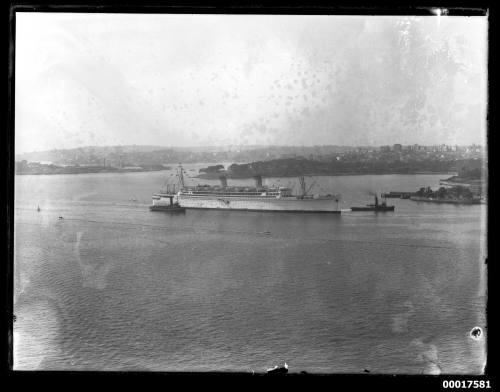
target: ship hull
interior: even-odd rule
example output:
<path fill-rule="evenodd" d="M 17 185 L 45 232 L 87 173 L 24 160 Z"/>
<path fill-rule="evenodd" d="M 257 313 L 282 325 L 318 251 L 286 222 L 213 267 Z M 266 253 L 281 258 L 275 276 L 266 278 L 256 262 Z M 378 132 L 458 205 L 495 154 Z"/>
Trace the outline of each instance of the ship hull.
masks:
<path fill-rule="evenodd" d="M 305 213 L 340 213 L 340 211 L 336 206 L 335 200 L 331 199 L 308 199 L 286 198 L 268 198 L 264 197 L 260 198 L 230 197 L 204 197 L 184 195 L 179 195 L 178 198 L 179 205 L 187 209 L 202 209 L 225 210 L 262 211 Z"/>
<path fill-rule="evenodd" d="M 351 207 L 351 211 L 373 211 L 380 212 L 393 211 L 395 210 L 394 206 L 389 206 L 391 207 Z"/>

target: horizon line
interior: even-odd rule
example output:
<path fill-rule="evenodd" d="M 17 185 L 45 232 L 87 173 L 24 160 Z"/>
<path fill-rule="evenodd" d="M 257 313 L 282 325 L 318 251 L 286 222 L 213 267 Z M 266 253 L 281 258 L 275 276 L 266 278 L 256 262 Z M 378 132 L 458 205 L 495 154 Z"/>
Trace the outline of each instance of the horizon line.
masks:
<path fill-rule="evenodd" d="M 262 147 L 260 148 L 281 147 L 310 148 L 317 147 L 333 147 L 356 148 L 379 148 L 381 147 L 398 145 L 405 146 L 414 146 L 416 145 L 424 147 L 449 146 L 465 147 L 470 146 L 474 146 L 485 147 L 485 145 L 479 143 L 459 144 L 449 144 L 445 143 L 435 144 L 423 144 L 415 143 L 411 144 L 395 143 L 390 144 L 370 145 L 351 145 L 329 144 L 305 145 L 281 144 L 271 144 L 267 145 L 261 144 L 248 144 L 250 145 L 238 144 L 210 145 L 202 145 L 188 146 L 184 145 L 170 146 L 146 144 L 133 144 L 111 145 L 88 145 L 76 147 L 62 148 L 56 148 L 44 150 L 36 150 L 21 152 L 16 152 L 15 155 L 49 152 L 56 151 L 73 150 L 89 148 L 102 148 L 125 147 L 152 147 L 164 149 L 182 149 L 205 148 L 217 148 L 240 147 Z"/>

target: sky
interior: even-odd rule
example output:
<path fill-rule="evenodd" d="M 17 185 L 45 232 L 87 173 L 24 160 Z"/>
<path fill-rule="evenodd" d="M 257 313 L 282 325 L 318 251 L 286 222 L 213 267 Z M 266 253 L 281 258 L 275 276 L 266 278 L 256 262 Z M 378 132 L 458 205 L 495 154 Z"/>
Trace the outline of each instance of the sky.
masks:
<path fill-rule="evenodd" d="M 487 17 L 424 16 L 196 15 L 29 13 L 16 13 L 15 80 L 15 153 L 90 146 L 121 145 L 199 146 L 250 145 L 319 145 L 376 146 L 388 144 L 486 144 L 487 76 Z"/>

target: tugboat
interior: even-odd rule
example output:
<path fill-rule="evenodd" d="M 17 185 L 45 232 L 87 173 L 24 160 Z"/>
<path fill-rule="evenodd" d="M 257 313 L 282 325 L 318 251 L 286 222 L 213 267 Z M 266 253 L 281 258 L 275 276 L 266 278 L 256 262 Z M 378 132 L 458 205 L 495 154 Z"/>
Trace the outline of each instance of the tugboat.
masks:
<path fill-rule="evenodd" d="M 375 194 L 375 204 L 369 204 L 365 206 L 367 207 L 351 207 L 351 211 L 372 211 L 379 212 L 390 211 L 394 211 L 395 207 L 396 206 L 388 206 L 385 201 L 386 200 L 382 201 L 379 205 L 378 198 Z"/>
<path fill-rule="evenodd" d="M 175 186 L 172 193 L 168 187 L 166 192 L 161 192 L 153 195 L 152 200 L 153 198 L 153 204 L 149 207 L 151 211 L 155 211 L 178 212 L 185 212 L 185 207 L 180 206 L 178 202 L 174 202 L 174 198 L 178 196 L 175 192 Z"/>
<path fill-rule="evenodd" d="M 268 368 L 267 370 L 267 374 L 287 374 L 288 372 L 288 366 L 285 361 L 284 366 L 277 366 L 277 365 L 272 368 Z"/>

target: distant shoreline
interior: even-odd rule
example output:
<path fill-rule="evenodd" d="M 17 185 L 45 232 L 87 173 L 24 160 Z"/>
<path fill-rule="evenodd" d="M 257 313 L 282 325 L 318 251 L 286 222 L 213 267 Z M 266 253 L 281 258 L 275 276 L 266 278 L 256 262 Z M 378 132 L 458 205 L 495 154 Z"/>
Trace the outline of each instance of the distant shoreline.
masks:
<path fill-rule="evenodd" d="M 372 173 L 352 172 L 334 173 L 330 174 L 320 173 L 312 173 L 304 174 L 304 176 L 323 176 L 327 177 L 348 176 L 377 175 L 430 175 L 428 174 L 450 175 L 456 172 L 444 171 L 438 172 L 394 172 Z M 61 172 L 31 172 L 15 173 L 15 175 L 71 175 L 88 174 L 111 173 L 121 174 L 122 173 L 147 172 L 167 171 L 172 169 L 165 168 L 160 170 L 117 170 L 95 171 Z M 220 176 L 225 176 L 229 179 L 250 179 L 254 177 L 251 175 L 234 175 L 227 173 L 220 173 L 208 174 L 205 173 L 193 176 L 189 177 L 209 180 L 219 179 Z M 262 176 L 265 178 L 272 178 L 276 177 L 285 178 L 291 178 L 300 176 L 300 174 L 290 174 L 286 175 L 282 175 Z"/>
<path fill-rule="evenodd" d="M 377 175 L 427 175 L 431 174 L 442 175 L 448 175 L 456 172 L 450 171 L 441 171 L 437 172 L 425 171 L 420 171 L 418 172 L 384 172 L 380 173 L 366 172 L 348 172 L 325 174 L 327 173 L 311 173 L 303 174 L 305 176 L 324 176 L 328 177 L 345 176 Z M 251 175 L 234 175 L 227 173 L 213 173 L 208 174 L 204 173 L 191 178 L 210 179 L 219 179 L 220 176 L 225 176 L 229 179 L 250 179 L 254 177 Z M 261 177 L 270 178 L 276 177 L 285 178 L 299 177 L 302 174 L 287 174 L 289 175 L 279 175 L 263 176 Z"/>
<path fill-rule="evenodd" d="M 166 168 L 162 169 L 155 169 L 133 170 L 121 170 L 123 169 L 115 170 L 106 170 L 93 171 L 91 170 L 73 171 L 49 172 L 27 172 L 15 173 L 15 175 L 71 175 L 88 174 L 111 173 L 115 173 L 119 174 L 123 173 L 144 172 L 153 172 L 171 170 L 171 168 Z"/>
<path fill-rule="evenodd" d="M 481 185 L 486 181 L 482 178 L 470 178 L 458 176 L 452 176 L 452 177 L 445 179 L 442 180 L 443 183 L 458 184 L 458 185 L 465 184 L 472 184 Z"/>

